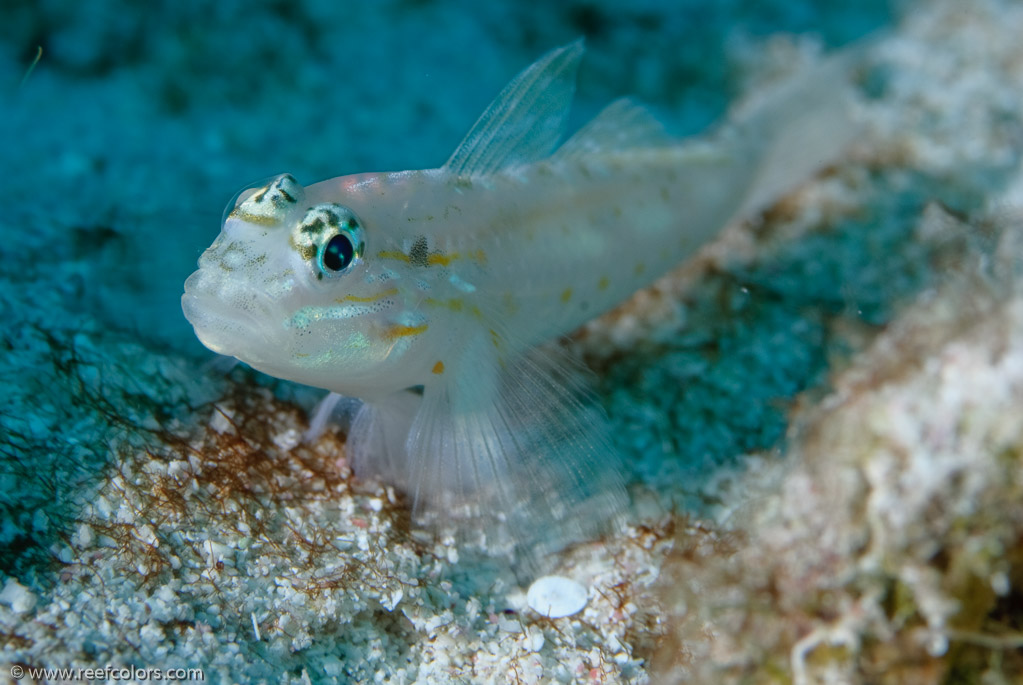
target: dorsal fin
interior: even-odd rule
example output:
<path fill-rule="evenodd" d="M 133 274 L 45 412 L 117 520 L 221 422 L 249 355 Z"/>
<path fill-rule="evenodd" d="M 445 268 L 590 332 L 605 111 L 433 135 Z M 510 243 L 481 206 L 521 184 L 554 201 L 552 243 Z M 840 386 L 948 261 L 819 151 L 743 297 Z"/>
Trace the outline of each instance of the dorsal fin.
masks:
<path fill-rule="evenodd" d="M 671 142 L 672 138 L 665 130 L 663 126 L 648 109 L 630 98 L 620 98 L 609 105 L 561 146 L 554 155 L 558 160 L 589 155 L 614 150 L 661 146 Z"/>
<path fill-rule="evenodd" d="M 476 176 L 488 174 L 505 167 L 532 162 L 549 156 L 562 136 L 575 87 L 575 76 L 584 50 L 583 40 L 579 39 L 568 45 L 553 50 L 524 70 L 509 83 L 483 113 L 443 167 L 458 176 Z"/>

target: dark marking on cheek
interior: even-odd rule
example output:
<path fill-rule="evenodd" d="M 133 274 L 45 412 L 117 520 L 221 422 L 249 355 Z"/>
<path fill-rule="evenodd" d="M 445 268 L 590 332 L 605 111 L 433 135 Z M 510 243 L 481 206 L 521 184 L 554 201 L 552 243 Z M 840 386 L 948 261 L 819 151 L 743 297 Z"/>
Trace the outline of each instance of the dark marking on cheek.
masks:
<path fill-rule="evenodd" d="M 408 254 L 410 264 L 412 265 L 425 267 L 429 265 L 428 246 L 427 240 L 425 236 L 421 235 L 416 237 L 412 246 Z"/>

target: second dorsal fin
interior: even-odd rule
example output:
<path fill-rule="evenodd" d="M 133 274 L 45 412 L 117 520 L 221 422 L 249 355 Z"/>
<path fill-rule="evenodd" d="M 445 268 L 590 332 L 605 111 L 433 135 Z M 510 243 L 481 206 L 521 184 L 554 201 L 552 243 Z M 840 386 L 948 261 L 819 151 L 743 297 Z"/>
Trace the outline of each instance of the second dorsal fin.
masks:
<path fill-rule="evenodd" d="M 600 153 L 615 150 L 633 148 L 654 147 L 670 143 L 672 139 L 663 126 L 649 110 L 630 98 L 622 98 L 611 103 L 587 124 L 564 143 L 555 153 L 555 157 L 565 159 Z"/>
<path fill-rule="evenodd" d="M 477 176 L 489 174 L 505 167 L 528 163 L 550 156 L 564 132 L 568 111 L 574 94 L 576 73 L 584 50 L 583 41 L 579 40 L 551 51 L 516 76 L 487 108 L 445 164 L 444 169 L 458 176 Z"/>

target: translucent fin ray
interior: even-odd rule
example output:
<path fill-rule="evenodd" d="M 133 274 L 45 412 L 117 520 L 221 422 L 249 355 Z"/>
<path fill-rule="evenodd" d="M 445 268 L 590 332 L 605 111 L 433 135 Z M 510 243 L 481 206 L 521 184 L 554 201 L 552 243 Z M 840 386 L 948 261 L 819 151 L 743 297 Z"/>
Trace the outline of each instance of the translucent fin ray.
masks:
<path fill-rule="evenodd" d="M 565 159 L 596 154 L 612 150 L 661 146 L 673 143 L 673 139 L 665 130 L 663 126 L 649 110 L 630 98 L 621 98 L 607 106 L 587 124 L 570 138 L 556 151 L 554 158 Z"/>
<path fill-rule="evenodd" d="M 583 41 L 579 40 L 550 52 L 516 76 L 487 108 L 445 164 L 445 170 L 459 176 L 475 176 L 486 175 L 504 167 L 536 161 L 550 155 L 563 134 L 570 105 L 574 94 L 576 73 L 584 50 Z"/>
<path fill-rule="evenodd" d="M 347 452 L 356 476 L 361 479 L 379 479 L 402 490 L 409 490 L 408 455 L 406 451 L 406 439 L 422 399 L 420 395 L 411 391 L 403 391 L 377 401 L 363 403 L 352 422 L 347 441 Z"/>
<path fill-rule="evenodd" d="M 736 144 L 746 150 L 748 157 L 756 166 L 756 174 L 738 213 L 745 215 L 764 209 L 766 205 L 791 190 L 827 164 L 833 163 L 862 130 L 855 120 L 854 92 L 849 73 L 862 48 L 856 46 L 826 59 L 823 63 L 802 70 L 746 105 L 734 120 Z"/>
<path fill-rule="evenodd" d="M 303 435 L 303 442 L 310 443 L 322 436 L 326 429 L 326 427 L 343 396 L 337 393 L 329 392 L 317 405 L 313 412 L 309 427 Z"/>
<path fill-rule="evenodd" d="M 504 361 L 494 393 L 484 398 L 478 391 L 474 369 L 484 364 L 500 365 L 488 339 L 471 351 L 464 372 L 443 386 L 427 389 L 408 438 L 410 496 L 413 501 L 413 516 L 420 522 L 436 527 L 454 526 L 461 538 L 480 543 L 492 551 L 518 550 L 520 560 L 537 566 L 545 556 L 574 541 L 591 537 L 615 522 L 626 501 L 617 454 L 609 439 L 606 417 L 587 388 L 582 369 L 564 353 L 550 346 Z"/>

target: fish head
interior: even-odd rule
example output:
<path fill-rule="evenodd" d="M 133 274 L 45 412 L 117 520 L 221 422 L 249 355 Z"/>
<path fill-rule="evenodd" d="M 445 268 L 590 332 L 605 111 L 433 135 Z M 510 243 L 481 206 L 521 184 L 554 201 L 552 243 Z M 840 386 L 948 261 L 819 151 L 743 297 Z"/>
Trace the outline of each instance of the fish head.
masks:
<path fill-rule="evenodd" d="M 202 343 L 215 352 L 236 358 L 270 375 L 361 397 L 376 391 L 411 385 L 401 376 L 401 357 L 409 350 L 420 324 L 405 306 L 406 299 L 398 274 L 368 258 L 367 245 L 375 238 L 352 209 L 337 202 L 307 203 L 305 189 L 289 174 L 283 174 L 261 187 L 242 192 L 228 208 L 219 236 L 199 259 L 198 268 L 186 281 L 181 307 Z"/>

